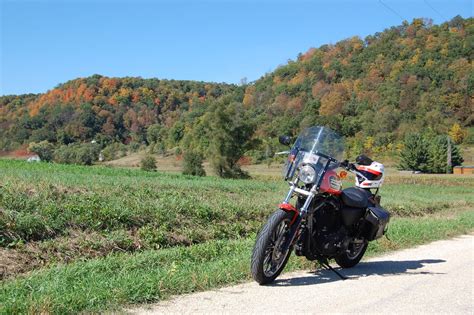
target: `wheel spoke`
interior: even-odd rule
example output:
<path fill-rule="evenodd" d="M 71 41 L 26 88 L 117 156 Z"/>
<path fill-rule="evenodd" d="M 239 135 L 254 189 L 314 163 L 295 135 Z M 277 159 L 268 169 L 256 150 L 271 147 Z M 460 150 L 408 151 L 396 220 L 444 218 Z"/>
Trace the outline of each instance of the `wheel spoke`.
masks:
<path fill-rule="evenodd" d="M 285 241 L 285 235 L 288 231 L 289 227 L 289 222 L 287 220 L 280 222 L 280 223 L 272 232 L 269 243 L 265 251 L 265 257 L 263 262 L 264 272 L 269 277 L 274 275 L 278 271 L 285 259 L 288 253 L 276 252 L 274 251 L 280 251 L 281 244 Z M 280 255 L 274 255 L 278 253 Z"/>

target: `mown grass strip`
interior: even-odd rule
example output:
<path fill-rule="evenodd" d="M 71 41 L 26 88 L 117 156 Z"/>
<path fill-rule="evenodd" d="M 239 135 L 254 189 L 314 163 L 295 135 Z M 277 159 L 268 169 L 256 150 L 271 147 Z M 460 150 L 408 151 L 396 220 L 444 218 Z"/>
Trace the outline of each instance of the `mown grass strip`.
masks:
<path fill-rule="evenodd" d="M 88 312 L 117 309 L 125 305 L 158 301 L 172 295 L 199 291 L 249 280 L 249 261 L 253 238 L 233 241 L 215 241 L 188 247 L 179 247 L 155 251 L 149 251 L 133 254 L 118 254 L 99 259 L 58 266 L 34 272 L 26 276 L 2 282 L 0 289 L 0 313 L 23 313 L 30 312 L 67 313 Z M 379 254 L 386 251 L 407 247 L 474 231 L 474 214 L 472 210 L 454 213 L 447 216 L 440 216 L 408 218 L 395 218 L 391 223 L 389 235 L 392 241 L 384 239 L 369 246 L 369 255 Z M 312 266 L 305 259 L 293 257 L 285 271 Z"/>

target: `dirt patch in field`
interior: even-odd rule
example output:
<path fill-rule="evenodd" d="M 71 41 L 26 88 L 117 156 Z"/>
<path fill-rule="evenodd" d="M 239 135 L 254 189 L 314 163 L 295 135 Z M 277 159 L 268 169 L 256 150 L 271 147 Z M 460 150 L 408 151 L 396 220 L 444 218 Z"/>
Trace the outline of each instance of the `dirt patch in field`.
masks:
<path fill-rule="evenodd" d="M 10 249 L 0 248 L 0 281 L 12 275 L 24 273 L 38 267 L 36 260 L 32 259 L 28 254 L 19 252 L 20 251 Z"/>
<path fill-rule="evenodd" d="M 24 273 L 55 263 L 68 263 L 82 259 L 91 259 L 105 256 L 111 253 L 118 252 L 132 252 L 141 248 L 142 246 L 137 238 L 132 231 L 120 231 L 116 233 L 111 233 L 108 238 L 96 232 L 70 231 L 67 236 L 41 242 L 31 242 L 27 244 L 19 244 L 11 248 L 0 248 L 0 280 Z"/>

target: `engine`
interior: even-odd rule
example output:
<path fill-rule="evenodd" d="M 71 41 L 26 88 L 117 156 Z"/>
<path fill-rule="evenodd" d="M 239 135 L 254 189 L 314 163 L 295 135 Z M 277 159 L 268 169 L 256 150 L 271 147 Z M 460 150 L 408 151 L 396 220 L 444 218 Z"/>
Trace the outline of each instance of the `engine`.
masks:
<path fill-rule="evenodd" d="M 344 249 L 349 239 L 347 230 L 343 224 L 340 211 L 340 206 L 337 200 L 325 200 L 312 214 L 308 215 L 306 222 L 304 222 L 303 235 L 300 237 L 296 247 L 296 255 L 306 256 L 308 259 L 313 260 L 317 259 L 318 255 L 332 256 Z"/>

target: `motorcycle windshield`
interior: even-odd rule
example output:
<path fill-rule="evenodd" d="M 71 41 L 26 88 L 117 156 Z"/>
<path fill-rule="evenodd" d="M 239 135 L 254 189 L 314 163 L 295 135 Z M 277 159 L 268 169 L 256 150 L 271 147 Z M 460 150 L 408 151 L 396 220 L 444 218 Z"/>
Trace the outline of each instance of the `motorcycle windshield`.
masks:
<path fill-rule="evenodd" d="M 344 150 L 344 143 L 342 137 L 332 130 L 328 128 L 319 126 L 313 126 L 301 132 L 291 150 L 290 154 L 283 170 L 284 179 L 288 179 L 293 177 L 297 168 L 304 163 L 312 164 L 318 171 L 326 163 L 327 159 L 325 156 L 330 157 L 339 161 L 342 159 Z"/>
<path fill-rule="evenodd" d="M 321 153 L 325 155 L 333 158 L 337 160 L 341 160 L 343 156 L 344 148 L 344 143 L 342 137 L 332 130 L 326 127 L 316 126 L 307 129 L 302 132 L 298 137 L 293 147 L 293 149 L 298 151 L 318 155 Z"/>

